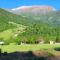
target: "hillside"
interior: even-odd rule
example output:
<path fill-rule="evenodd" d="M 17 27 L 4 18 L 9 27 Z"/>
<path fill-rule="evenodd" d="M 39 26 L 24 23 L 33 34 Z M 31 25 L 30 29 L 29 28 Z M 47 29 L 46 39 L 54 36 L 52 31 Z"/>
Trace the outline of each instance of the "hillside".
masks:
<path fill-rule="evenodd" d="M 11 13 L 6 11 L 6 10 L 0 8 L 0 31 L 6 30 L 12 28 L 16 28 L 17 26 L 11 23 L 8 22 L 13 22 L 17 24 L 22 23 L 20 24 L 24 24 L 24 22 L 22 21 L 27 20 L 21 16 L 14 14 Z"/>
<path fill-rule="evenodd" d="M 11 9 L 10 12 L 15 14 L 23 16 L 24 18 L 28 18 L 26 20 L 30 23 L 31 22 L 36 23 L 34 22 L 38 21 L 48 24 L 52 26 L 56 26 L 60 25 L 59 21 L 60 17 L 59 19 L 60 13 L 60 11 L 57 11 L 54 7 L 50 6 L 40 5 L 42 6 L 35 5 L 37 6 L 23 6 Z"/>
<path fill-rule="evenodd" d="M 7 20 L 9 20 L 8 17 L 8 12 L 7 12 L 2 9 L 0 9 L 0 32 L 5 30 L 8 29 L 17 27 L 11 24 L 9 24 Z"/>
<path fill-rule="evenodd" d="M 21 31 L 21 33 L 25 31 L 23 30 L 27 27 L 23 25 L 22 26 L 22 22 L 24 23 L 22 20 L 25 20 L 23 17 L 19 16 L 16 15 L 6 11 L 6 10 L 0 8 L 0 40 L 6 40 L 11 39 L 9 38 L 13 36 L 13 37 L 17 34 L 18 35 Z M 21 21 L 19 22 L 20 19 Z M 20 22 L 21 24 L 19 24 Z M 18 30 L 19 30 L 19 31 L 18 32 Z"/>
<path fill-rule="evenodd" d="M 3 9 L 0 9 L 0 25 L 1 23 L 0 27 L 1 31 L 0 29 L 1 34 L 0 32 L 0 38 L 2 38 L 6 40 L 6 39 L 10 42 L 14 42 L 13 41 L 18 43 L 22 41 L 32 43 L 36 43 L 34 42 L 38 41 L 40 41 L 38 40 L 42 38 L 44 40 L 46 41 L 44 42 L 49 42 L 51 40 L 60 41 L 60 11 L 51 11 L 50 13 L 44 14 L 39 14 L 35 15 L 31 14 L 25 15 L 26 14 L 22 15 L 24 14 L 20 15 L 17 15 L 7 11 Z M 10 30 L 10 33 L 7 35 L 5 36 L 7 37 L 9 34 L 9 38 L 7 38 L 9 39 L 5 38 L 4 34 L 7 34 Z M 14 37 L 16 33 L 17 35 L 14 39 L 13 35 Z"/>

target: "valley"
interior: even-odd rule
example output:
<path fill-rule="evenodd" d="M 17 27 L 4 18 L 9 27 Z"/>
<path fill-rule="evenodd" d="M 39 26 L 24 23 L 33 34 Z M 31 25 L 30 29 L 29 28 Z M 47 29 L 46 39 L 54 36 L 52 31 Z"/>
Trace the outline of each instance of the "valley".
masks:
<path fill-rule="evenodd" d="M 23 58 L 24 55 L 24 58 L 28 60 L 29 59 L 33 59 L 34 56 L 34 59 L 41 59 L 41 57 L 42 56 L 43 58 L 42 59 L 45 60 L 47 60 L 44 58 L 48 58 L 48 59 L 52 57 L 55 60 L 55 58 L 59 60 L 60 58 L 59 59 L 60 55 L 57 53 L 60 53 L 60 11 L 57 10 L 52 7 L 48 6 L 44 6 L 44 9 L 43 6 L 41 7 L 34 6 L 30 8 L 29 5 L 27 8 L 23 7 L 24 8 L 19 7 L 21 8 L 17 8 L 14 10 L 15 9 L 11 10 L 13 9 L 9 10 L 0 8 L 0 49 L 1 51 L 0 52 L 1 56 L 0 56 L 2 60 L 5 59 L 9 59 L 7 60 L 11 59 L 9 57 L 13 57 L 12 58 L 12 60 L 14 60 L 15 59 L 14 56 L 15 54 L 16 58 L 16 60 L 18 59 L 19 60 L 20 58 L 23 60 L 25 60 L 21 58 Z M 28 54 L 28 56 L 26 56 L 23 54 Z M 53 42 L 53 44 L 52 44 L 49 42 Z M 1 44 L 2 42 L 5 44 Z M 41 10 L 42 8 L 42 12 Z M 10 56 L 8 57 L 6 56 Z M 52 60 L 51 58 L 50 60 Z M 56 43 L 58 44 L 55 44 Z M 17 57 L 18 56 L 20 57 Z"/>

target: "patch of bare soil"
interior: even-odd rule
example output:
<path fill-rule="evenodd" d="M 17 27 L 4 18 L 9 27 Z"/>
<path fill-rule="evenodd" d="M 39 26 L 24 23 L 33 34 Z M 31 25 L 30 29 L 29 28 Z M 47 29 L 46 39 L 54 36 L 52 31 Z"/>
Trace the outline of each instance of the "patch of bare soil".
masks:
<path fill-rule="evenodd" d="M 44 51 L 36 51 L 34 52 L 33 53 L 33 54 L 39 57 L 46 57 L 47 59 L 45 60 L 60 60 L 60 52 L 58 50 L 55 54 L 54 52 L 54 56 L 53 54 L 49 55 L 50 54 Z"/>
<path fill-rule="evenodd" d="M 48 55 L 48 53 L 43 51 L 35 51 L 32 53 L 36 56 L 41 57 L 47 57 Z"/>

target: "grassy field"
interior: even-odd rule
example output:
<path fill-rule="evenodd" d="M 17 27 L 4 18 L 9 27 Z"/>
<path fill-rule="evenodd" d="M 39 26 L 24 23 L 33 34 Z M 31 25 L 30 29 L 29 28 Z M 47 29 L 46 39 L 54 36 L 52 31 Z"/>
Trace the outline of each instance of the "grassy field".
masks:
<path fill-rule="evenodd" d="M 17 45 L 12 44 L 8 45 L 2 45 L 4 46 L 0 45 L 0 47 L 2 50 L 2 52 L 9 52 L 7 53 L 18 51 L 30 51 L 43 50 L 47 50 L 52 49 L 52 50 L 57 47 L 60 47 L 60 45 L 58 44 L 56 45 L 52 44 L 54 45 L 44 44 L 36 44 L 26 45 L 28 44 L 22 45 Z"/>
<path fill-rule="evenodd" d="M 4 40 L 8 40 L 10 37 L 14 37 L 16 33 L 22 33 L 22 32 L 25 32 L 23 31 L 26 27 L 21 25 L 21 26 L 18 26 L 17 28 L 14 28 L 14 29 L 9 29 L 2 32 L 0 32 L 0 38 L 3 38 Z M 20 30 L 18 31 L 18 30 Z M 20 31 L 20 32 L 19 32 Z"/>
<path fill-rule="evenodd" d="M 57 51 L 53 49 L 59 47 L 60 47 L 60 43 L 59 45 L 56 45 L 52 44 L 54 45 L 44 44 L 36 44 L 26 45 L 28 44 L 21 45 L 17 45 L 12 44 L 8 45 L 0 45 L 0 47 L 2 50 L 1 54 L 2 53 L 0 56 L 0 60 L 56 60 L 60 60 L 59 55 L 60 57 L 60 51 Z M 55 56 L 55 57 L 54 58 L 54 56 Z M 51 58 L 52 56 L 52 59 Z"/>

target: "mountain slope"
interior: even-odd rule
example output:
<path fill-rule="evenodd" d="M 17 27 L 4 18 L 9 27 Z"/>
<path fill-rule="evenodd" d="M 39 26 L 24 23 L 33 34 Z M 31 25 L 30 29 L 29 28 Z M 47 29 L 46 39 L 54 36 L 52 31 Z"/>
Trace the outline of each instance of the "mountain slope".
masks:
<path fill-rule="evenodd" d="M 24 29 L 27 27 L 23 25 L 22 26 L 22 22 L 25 23 L 21 20 L 24 20 L 24 18 L 20 16 L 13 14 L 3 9 L 0 9 L 0 42 L 2 40 L 6 41 L 4 40 L 8 41 L 10 41 L 8 40 L 12 37 L 15 37 L 20 33 L 24 32 Z M 18 23 L 20 22 L 21 24 Z M 21 21 L 19 21 L 19 20 L 20 20 Z"/>
<path fill-rule="evenodd" d="M 60 11 L 53 11 L 49 13 L 45 14 L 41 14 L 35 15 L 31 14 L 25 15 L 27 14 L 21 15 L 19 15 L 13 14 L 2 9 L 2 11 L 0 8 L 0 20 L 1 22 L 5 22 L 6 21 L 8 23 L 10 21 L 20 24 L 25 25 L 31 25 L 33 22 L 33 24 L 37 22 L 37 23 L 40 22 L 38 23 L 49 24 L 51 26 L 60 26 L 60 16 L 59 18 L 60 14 Z"/>
<path fill-rule="evenodd" d="M 6 10 L 0 9 L 0 32 L 11 28 L 13 28 L 17 27 L 12 24 L 9 24 L 8 21 L 9 20 L 8 17 L 8 12 L 4 11 Z"/>
<path fill-rule="evenodd" d="M 22 23 L 20 24 L 24 24 L 23 20 L 26 20 L 21 16 L 19 16 L 11 13 L 3 9 L 0 9 L 0 32 L 8 29 L 12 29 L 17 27 L 18 26 L 8 22 L 13 22 L 17 24 Z M 20 20 L 20 21 L 19 22 L 19 20 Z"/>
<path fill-rule="evenodd" d="M 60 11 L 51 11 L 50 13 L 44 14 L 40 14 L 34 15 L 32 14 L 28 15 L 30 14 L 27 15 L 23 14 L 25 15 L 21 14 L 23 15 L 17 15 L 7 11 L 3 9 L 0 9 L 0 30 L 1 28 L 0 32 L 2 32 L 1 34 L 5 39 L 5 36 L 3 35 L 4 33 L 7 34 L 7 30 L 9 32 L 8 30 L 11 29 L 13 30 L 14 28 L 13 34 L 16 34 L 18 33 L 18 39 L 19 43 L 21 39 L 22 40 L 27 39 L 28 41 L 33 43 L 33 39 L 35 42 L 35 40 L 41 38 L 39 37 L 43 37 L 46 41 L 47 39 L 47 41 L 51 39 L 54 40 L 52 39 L 56 40 L 56 37 L 59 41 L 60 37 Z M 23 28 L 25 27 L 27 28 L 23 29 L 22 30 L 21 32 L 21 24 Z M 15 38 L 12 38 L 8 41 L 12 40 L 13 41 L 14 40 L 15 42 Z M 11 37 L 15 36 L 13 35 L 13 36 L 9 36 Z M 24 33 L 19 33 L 22 32 Z M 5 31 L 3 32 L 1 31 Z M 12 33 L 10 34 L 12 35 Z M 9 35 L 5 35 L 7 36 Z"/>

